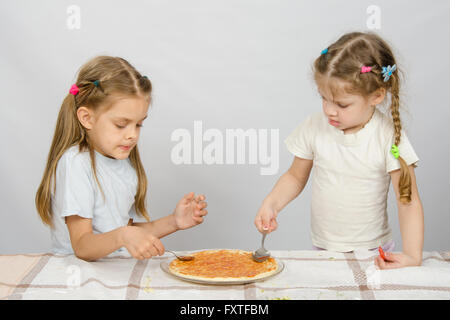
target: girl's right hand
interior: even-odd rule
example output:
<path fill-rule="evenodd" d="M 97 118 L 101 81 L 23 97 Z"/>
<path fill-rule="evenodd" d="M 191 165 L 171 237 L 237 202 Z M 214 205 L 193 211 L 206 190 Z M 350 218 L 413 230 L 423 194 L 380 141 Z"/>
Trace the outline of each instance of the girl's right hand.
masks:
<path fill-rule="evenodd" d="M 257 229 L 262 233 L 269 233 L 277 229 L 278 225 L 276 218 L 278 214 L 277 210 L 271 206 L 267 204 L 263 203 L 257 214 L 254 222 Z"/>
<path fill-rule="evenodd" d="M 123 244 L 126 248 L 130 254 L 130 255 L 139 260 L 149 259 L 153 256 L 155 256 L 164 254 L 165 249 L 161 241 L 156 237 L 148 231 L 143 228 L 135 226 L 127 226 L 123 227 L 121 240 Z"/>

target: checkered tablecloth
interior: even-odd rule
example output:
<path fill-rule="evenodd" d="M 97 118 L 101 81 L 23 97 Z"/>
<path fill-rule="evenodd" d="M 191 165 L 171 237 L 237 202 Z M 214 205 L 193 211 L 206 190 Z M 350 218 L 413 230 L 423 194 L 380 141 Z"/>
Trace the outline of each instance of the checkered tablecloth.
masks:
<path fill-rule="evenodd" d="M 358 251 L 350 253 L 339 253 L 327 251 L 272 251 L 272 255 L 284 263 L 285 267 L 283 271 L 275 276 L 264 281 L 247 284 L 226 286 L 208 285 L 197 284 L 180 280 L 164 272 L 159 263 L 174 258 L 170 254 L 143 261 L 139 261 L 129 256 L 109 256 L 94 262 L 87 262 L 72 256 L 58 256 L 50 254 L 34 254 L 0 255 L 0 299 L 187 299 L 191 300 L 228 299 L 270 300 L 275 299 L 306 299 L 310 300 L 331 299 L 450 299 L 450 252 L 424 252 L 422 266 L 390 270 L 378 270 L 374 265 L 375 251 Z"/>

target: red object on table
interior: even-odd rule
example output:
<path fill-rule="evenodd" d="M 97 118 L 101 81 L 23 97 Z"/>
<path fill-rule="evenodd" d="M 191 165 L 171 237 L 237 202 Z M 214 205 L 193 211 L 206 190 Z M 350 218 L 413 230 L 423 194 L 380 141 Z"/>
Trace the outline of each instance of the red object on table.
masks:
<path fill-rule="evenodd" d="M 386 257 L 383 250 L 381 246 L 379 246 L 378 250 L 381 257 L 384 261 L 387 261 Z"/>

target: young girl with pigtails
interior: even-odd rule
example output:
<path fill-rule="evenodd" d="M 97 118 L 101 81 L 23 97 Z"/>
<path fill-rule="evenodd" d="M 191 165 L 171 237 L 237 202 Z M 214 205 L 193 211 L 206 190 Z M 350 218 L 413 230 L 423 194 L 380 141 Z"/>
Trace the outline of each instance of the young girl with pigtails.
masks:
<path fill-rule="evenodd" d="M 176 231 L 192 227 L 202 222 L 207 213 L 204 195 L 187 194 L 178 202 L 173 213 L 154 221 L 150 221 L 146 208 L 147 178 L 140 158 L 137 144 L 143 122 L 146 118 L 151 100 L 152 85 L 148 77 L 142 75 L 122 57 L 99 56 L 90 60 L 80 69 L 76 83 L 72 85 L 60 108 L 55 131 L 43 177 L 36 195 L 36 207 L 42 221 L 51 227 L 52 252 L 56 254 L 73 254 L 84 260 L 90 261 L 127 249 L 131 256 L 140 260 L 163 254 L 165 250 L 160 238 Z M 136 222 L 139 216 L 145 218 L 146 222 Z"/>
<path fill-rule="evenodd" d="M 375 260 L 375 264 L 382 269 L 396 268 L 421 265 L 424 234 L 423 208 L 419 196 L 414 170 L 419 160 L 403 129 L 400 114 L 400 77 L 397 62 L 388 44 L 375 33 L 347 33 L 323 51 L 314 63 L 313 69 L 315 82 L 322 99 L 322 111 L 309 116 L 284 140 L 288 149 L 295 157 L 289 170 L 280 177 L 273 189 L 264 200 L 255 219 L 255 225 L 260 232 L 267 233 L 277 229 L 277 215 L 286 205 L 300 194 L 308 181 L 312 167 L 311 237 L 314 248 L 342 252 L 350 252 L 358 249 L 379 250 L 381 254 Z M 394 243 L 388 222 L 387 207 L 387 198 L 391 179 L 395 191 L 402 242 L 402 253 L 392 253 Z M 387 115 L 378 108 L 386 101 L 390 109 Z"/>

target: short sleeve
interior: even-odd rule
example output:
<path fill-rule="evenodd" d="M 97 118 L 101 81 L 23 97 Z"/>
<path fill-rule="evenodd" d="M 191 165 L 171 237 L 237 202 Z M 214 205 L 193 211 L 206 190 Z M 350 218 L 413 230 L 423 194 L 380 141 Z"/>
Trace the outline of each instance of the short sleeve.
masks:
<path fill-rule="evenodd" d="M 54 198 L 59 209 L 58 213 L 62 217 L 77 215 L 84 218 L 93 218 L 95 199 L 94 189 L 92 183 L 92 176 L 90 164 L 88 161 L 79 154 L 69 156 L 63 155 L 58 163 L 56 174 L 56 186 Z"/>
<path fill-rule="evenodd" d="M 285 144 L 289 152 L 300 158 L 311 160 L 314 158 L 314 153 L 313 149 L 312 144 L 314 129 L 312 122 L 312 116 L 307 117 L 301 124 L 297 126 L 285 140 Z"/>
<path fill-rule="evenodd" d="M 401 134 L 400 143 L 398 147 L 399 151 L 399 155 L 404 159 L 408 166 L 413 164 L 417 166 L 419 159 L 412 146 L 406 134 L 402 129 Z M 394 143 L 394 137 L 392 137 L 387 147 L 386 156 L 386 172 L 388 173 L 395 170 L 400 169 L 401 167 L 399 160 L 395 158 L 391 152 L 390 153 L 391 148 Z"/>

